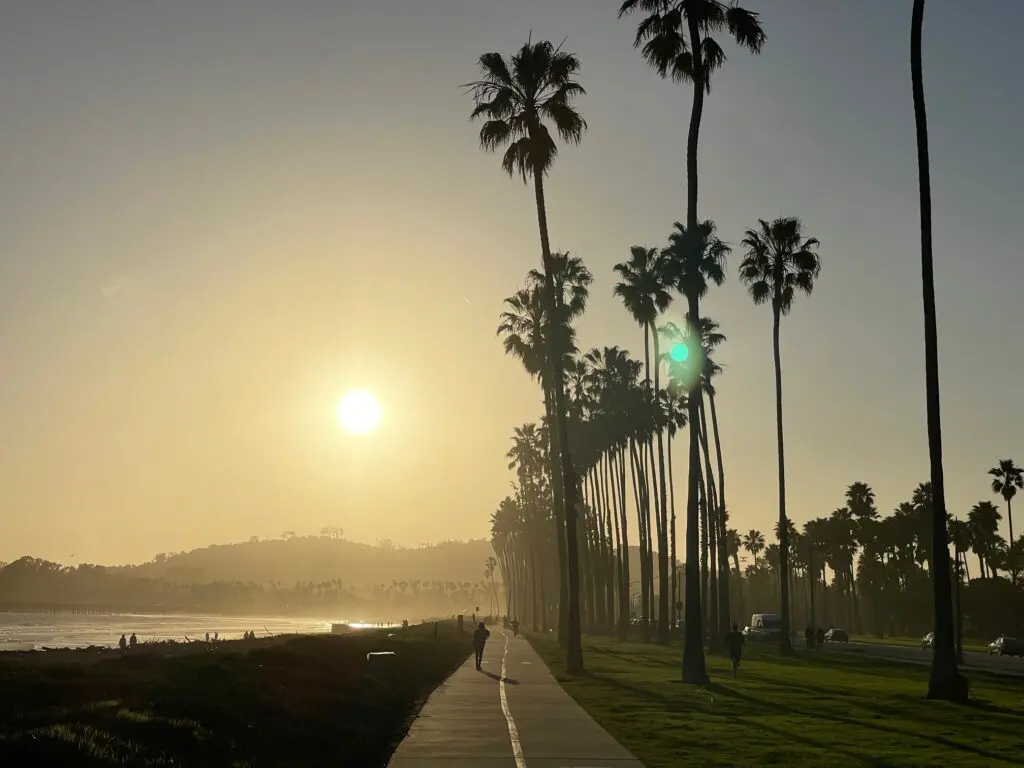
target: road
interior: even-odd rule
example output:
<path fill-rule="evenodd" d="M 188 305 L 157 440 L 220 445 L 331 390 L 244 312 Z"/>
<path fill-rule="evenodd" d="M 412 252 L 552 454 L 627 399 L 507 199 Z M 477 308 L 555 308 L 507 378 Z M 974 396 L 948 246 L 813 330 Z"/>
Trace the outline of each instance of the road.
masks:
<path fill-rule="evenodd" d="M 826 643 L 823 650 L 834 652 L 866 655 L 875 658 L 927 665 L 931 662 L 931 650 L 908 646 L 871 643 L 849 642 L 851 643 Z M 976 651 L 964 651 L 965 668 L 976 669 L 1003 675 L 1024 677 L 1024 657 L 998 656 Z"/>

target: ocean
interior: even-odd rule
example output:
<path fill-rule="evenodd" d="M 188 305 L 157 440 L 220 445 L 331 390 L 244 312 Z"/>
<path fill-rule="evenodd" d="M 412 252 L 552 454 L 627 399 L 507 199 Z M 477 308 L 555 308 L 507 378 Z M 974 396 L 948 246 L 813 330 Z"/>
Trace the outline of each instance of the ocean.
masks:
<path fill-rule="evenodd" d="M 210 615 L 173 615 L 0 613 L 0 651 L 32 650 L 44 647 L 73 648 L 93 646 L 116 646 L 121 634 L 130 635 L 134 632 L 140 641 L 203 639 L 207 632 L 213 637 L 216 632 L 220 639 L 240 639 L 244 632 L 252 630 L 259 636 L 295 633 L 330 633 L 332 623 L 348 623 L 354 626 L 362 626 L 339 617 L 325 618 L 255 617 Z"/>

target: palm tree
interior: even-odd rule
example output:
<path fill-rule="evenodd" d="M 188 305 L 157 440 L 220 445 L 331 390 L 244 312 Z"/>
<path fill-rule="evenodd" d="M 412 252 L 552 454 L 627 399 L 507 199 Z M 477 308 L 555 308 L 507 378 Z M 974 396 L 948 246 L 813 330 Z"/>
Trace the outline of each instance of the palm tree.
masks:
<path fill-rule="evenodd" d="M 554 394 L 548 361 L 549 337 L 556 335 L 563 358 L 568 359 L 576 352 L 575 333 L 570 322 L 570 315 L 582 312 L 586 299 L 586 279 L 590 274 L 566 254 L 552 254 L 556 282 L 582 283 L 581 296 L 571 294 L 558 323 L 552 324 L 545 309 L 543 278 L 531 269 L 527 276 L 528 287 L 520 290 L 504 301 L 506 309 L 501 313 L 497 334 L 501 336 L 506 354 L 519 358 L 530 377 L 540 379 L 544 395 L 545 414 L 549 424 L 554 422 Z M 564 531 L 565 522 L 564 491 L 553 430 L 544 430 L 547 436 L 554 512 L 557 527 L 557 560 L 559 568 L 559 642 L 567 647 L 568 623 L 564 614 L 567 609 L 567 560 Z"/>
<path fill-rule="evenodd" d="M 934 615 L 934 641 L 928 698 L 955 701 L 966 701 L 968 694 L 967 680 L 958 673 L 955 646 L 952 603 L 952 588 L 947 540 L 942 449 L 936 314 L 932 246 L 930 171 L 927 122 L 922 73 L 921 41 L 925 0 L 914 0 L 911 29 L 911 74 L 918 157 L 922 278 L 924 314 L 926 403 L 933 515 L 931 576 L 933 589 Z"/>
<path fill-rule="evenodd" d="M 492 555 L 487 558 L 485 562 L 485 568 L 484 573 L 486 580 L 490 583 L 491 615 L 495 615 L 498 608 L 498 602 L 496 585 L 494 579 L 494 575 L 498 565 L 497 559 Z"/>
<path fill-rule="evenodd" d="M 551 123 L 563 141 L 578 145 L 587 126 L 585 121 L 572 105 L 576 97 L 585 93 L 577 78 L 580 68 L 579 57 L 556 48 L 548 41 L 528 42 L 507 60 L 501 53 L 486 53 L 478 59 L 482 78 L 466 85 L 476 102 L 470 119 L 485 119 L 480 132 L 480 145 L 487 152 L 506 145 L 501 167 L 510 175 L 518 172 L 525 182 L 533 179 L 545 281 L 545 297 L 548 316 L 556 323 L 559 316 L 556 304 L 552 257 L 548 232 L 543 179 L 552 167 L 558 149 L 547 123 Z M 553 333 L 548 341 L 558 447 L 565 494 L 565 517 L 568 593 L 566 671 L 575 675 L 583 672 L 579 595 L 579 565 L 576 524 L 576 480 L 570 451 L 561 353 Z"/>
<path fill-rule="evenodd" d="M 655 324 L 658 317 L 672 303 L 672 296 L 665 285 L 665 260 L 659 249 L 632 246 L 629 261 L 615 265 L 614 269 L 622 280 L 615 285 L 614 294 L 622 300 L 628 312 L 644 328 L 645 367 L 648 380 L 650 379 L 650 361 L 649 344 L 653 337 L 654 353 L 653 397 L 660 401 L 660 358 L 659 339 Z M 656 512 L 658 518 L 659 576 L 658 641 L 667 644 L 669 640 L 669 560 L 667 490 L 663 430 L 656 430 L 658 463 L 655 473 L 655 480 L 658 484 L 659 506 Z"/>
<path fill-rule="evenodd" d="M 810 294 L 820 270 L 820 261 L 816 251 L 819 241 L 815 238 L 804 238 L 799 218 L 790 217 L 777 219 L 770 223 L 760 219 L 758 229 L 748 229 L 742 241 L 747 253 L 740 267 L 740 278 L 746 285 L 755 304 L 770 302 L 773 316 L 773 343 L 776 395 L 779 493 L 780 569 L 780 604 L 782 631 L 780 646 L 783 653 L 791 652 L 789 630 L 788 557 L 785 474 L 781 370 L 779 337 L 781 317 L 789 313 L 797 290 Z"/>
<path fill-rule="evenodd" d="M 685 631 L 682 663 L 684 682 L 703 684 L 707 679 L 704 655 L 699 563 L 700 547 L 699 535 L 701 476 L 700 430 L 696 428 L 701 422 L 703 352 L 701 341 L 697 336 L 700 328 L 700 300 L 706 295 L 710 282 L 720 286 L 725 278 L 725 260 L 730 248 L 715 236 L 715 222 L 708 220 L 691 229 L 676 221 L 664 253 L 666 278 L 687 299 L 688 357 L 690 363 L 688 380 L 679 382 L 687 389 L 687 415 L 689 426 L 689 468 L 687 504 L 685 603 L 684 610 Z"/>
<path fill-rule="evenodd" d="M 993 476 L 991 487 L 994 493 L 1000 494 L 1007 503 L 1007 517 L 1009 529 L 1009 543 L 1012 547 L 1014 543 L 1011 502 L 1017 491 L 1024 489 L 1024 468 L 1017 467 L 1012 459 L 1000 459 L 997 466 L 989 470 L 988 474 Z"/>
<path fill-rule="evenodd" d="M 1001 539 L 998 533 L 998 529 L 1001 516 L 997 506 L 989 501 L 981 501 L 974 505 L 969 512 L 966 525 L 972 546 L 979 560 L 980 571 L 983 578 L 989 573 L 995 577 L 995 570 L 992 563 L 1000 548 Z"/>
<path fill-rule="evenodd" d="M 755 529 L 750 529 L 743 537 L 742 545 L 745 550 L 751 554 L 754 560 L 754 564 L 757 565 L 759 553 L 765 550 L 765 539 L 763 534 L 759 531 Z"/>
<path fill-rule="evenodd" d="M 725 62 L 725 53 L 712 35 L 727 31 L 738 44 L 754 53 L 760 52 L 765 38 L 756 14 L 734 4 L 728 6 L 718 0 L 625 0 L 619 8 L 619 17 L 637 11 L 648 14 L 638 26 L 633 47 L 641 47 L 644 57 L 660 76 L 692 84 L 692 103 L 687 142 L 687 208 L 686 227 L 678 226 L 679 234 L 687 236 L 677 244 L 684 252 L 689 251 L 688 263 L 699 263 L 707 244 L 700 239 L 701 230 L 697 209 L 698 193 L 697 149 L 705 94 L 710 90 L 711 74 Z M 697 535 L 700 458 L 698 430 L 693 428 L 699 421 L 700 378 L 698 374 L 689 394 L 690 441 L 687 522 L 686 634 L 683 655 L 683 682 L 702 684 L 707 680 L 700 622 L 700 597 L 696 559 L 699 547 Z M 707 286 L 699 292 L 683 290 L 688 300 L 688 313 L 694 325 L 699 325 L 699 300 Z"/>

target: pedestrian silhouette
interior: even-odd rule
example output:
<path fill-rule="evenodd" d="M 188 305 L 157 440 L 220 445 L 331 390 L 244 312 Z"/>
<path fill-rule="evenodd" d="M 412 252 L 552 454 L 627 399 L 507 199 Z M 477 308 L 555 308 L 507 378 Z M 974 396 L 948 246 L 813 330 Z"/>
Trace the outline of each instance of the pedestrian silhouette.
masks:
<path fill-rule="evenodd" d="M 474 632 L 473 639 L 473 643 L 475 654 L 475 662 L 476 670 L 480 671 L 482 668 L 482 660 L 486 642 L 490 635 L 483 622 L 479 622 L 478 626 Z"/>

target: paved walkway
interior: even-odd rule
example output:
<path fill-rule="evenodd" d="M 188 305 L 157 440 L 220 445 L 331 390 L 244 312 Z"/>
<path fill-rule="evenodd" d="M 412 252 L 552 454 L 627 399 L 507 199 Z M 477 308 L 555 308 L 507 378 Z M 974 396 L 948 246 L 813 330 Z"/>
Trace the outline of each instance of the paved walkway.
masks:
<path fill-rule="evenodd" d="M 642 764 L 620 745 L 564 692 L 525 638 L 512 639 L 511 632 L 492 627 L 481 673 L 475 670 L 472 657 L 433 693 L 389 764 L 389 768 L 601 768 L 643 768 Z"/>

